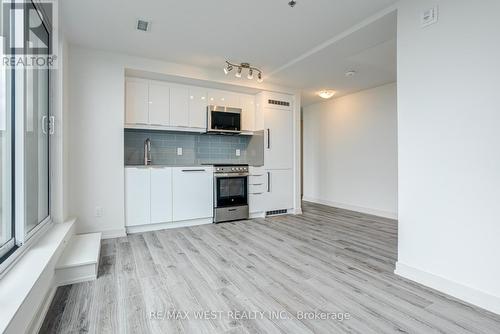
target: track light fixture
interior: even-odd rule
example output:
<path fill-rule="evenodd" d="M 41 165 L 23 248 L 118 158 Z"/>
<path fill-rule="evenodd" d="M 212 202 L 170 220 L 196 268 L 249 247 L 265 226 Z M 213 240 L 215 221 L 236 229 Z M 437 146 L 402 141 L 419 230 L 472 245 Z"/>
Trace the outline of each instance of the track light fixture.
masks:
<path fill-rule="evenodd" d="M 228 61 L 226 61 L 226 65 L 223 70 L 226 75 L 234 69 L 232 68 L 237 68 L 235 75 L 237 78 L 241 78 L 243 69 L 249 70 L 248 71 L 248 73 L 247 78 L 251 80 L 254 78 L 254 72 L 257 72 L 257 80 L 260 84 L 263 80 L 262 71 L 259 69 L 250 65 L 249 63 L 243 63 L 237 64 L 231 63 Z"/>

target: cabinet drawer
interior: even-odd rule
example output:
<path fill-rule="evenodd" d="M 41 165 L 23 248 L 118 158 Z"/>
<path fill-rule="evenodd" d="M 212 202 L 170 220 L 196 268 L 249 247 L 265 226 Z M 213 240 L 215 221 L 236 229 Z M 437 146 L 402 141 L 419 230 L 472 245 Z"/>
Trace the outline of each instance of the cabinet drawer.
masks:
<path fill-rule="evenodd" d="M 261 173 L 263 174 L 255 175 L 250 175 L 249 178 L 249 185 L 257 185 L 264 184 L 267 182 L 265 173 Z"/>
<path fill-rule="evenodd" d="M 249 194 L 249 212 L 251 213 L 255 213 L 262 212 L 264 211 L 265 197 L 263 194 L 253 195 L 254 194 Z"/>
<path fill-rule="evenodd" d="M 251 166 L 250 165 L 249 170 L 250 175 L 258 175 L 265 174 L 265 172 L 266 172 L 264 167 L 257 167 Z"/>
<path fill-rule="evenodd" d="M 258 194 L 262 194 L 267 191 L 266 188 L 267 190 L 266 184 L 262 183 L 260 184 L 255 184 L 257 185 L 250 184 L 249 187 L 249 194 L 251 195 Z"/>

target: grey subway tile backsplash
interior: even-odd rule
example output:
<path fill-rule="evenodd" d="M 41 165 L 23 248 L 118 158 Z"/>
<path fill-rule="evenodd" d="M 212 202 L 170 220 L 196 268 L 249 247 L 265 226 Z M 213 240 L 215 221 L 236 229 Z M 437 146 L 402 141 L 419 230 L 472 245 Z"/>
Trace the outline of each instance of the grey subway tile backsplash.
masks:
<path fill-rule="evenodd" d="M 245 164 L 249 163 L 247 159 L 247 148 L 251 138 L 250 136 L 207 135 L 208 134 L 189 133 L 171 132 L 148 130 L 138 130 L 126 129 L 124 138 L 125 156 L 125 165 L 139 165 L 143 164 L 144 149 L 144 141 L 149 137 L 151 141 L 152 165 L 194 165 L 209 164 L 213 163 L 218 164 Z M 177 147 L 182 147 L 183 151 L 183 156 L 177 156 Z M 240 157 L 236 156 L 236 149 L 240 149 Z"/>

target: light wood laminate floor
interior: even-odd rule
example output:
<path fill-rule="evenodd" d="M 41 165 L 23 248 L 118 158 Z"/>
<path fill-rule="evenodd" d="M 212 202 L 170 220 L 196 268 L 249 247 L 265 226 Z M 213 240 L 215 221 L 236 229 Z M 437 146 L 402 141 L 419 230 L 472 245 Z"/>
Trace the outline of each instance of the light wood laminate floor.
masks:
<path fill-rule="evenodd" d="M 299 216 L 281 216 L 258 220 L 175 229 L 137 234 L 102 242 L 99 276 L 96 281 L 59 287 L 42 327 L 42 333 L 345 333 L 500 333 L 500 317 L 396 276 L 393 272 L 397 256 L 397 225 L 396 221 L 304 202 L 304 214 Z M 340 313 L 349 313 L 349 320 L 300 319 L 300 312 L 330 316 Z M 210 320 L 194 320 L 195 311 L 217 311 Z M 167 319 L 173 310 L 188 311 L 189 321 L 181 312 L 177 320 Z"/>

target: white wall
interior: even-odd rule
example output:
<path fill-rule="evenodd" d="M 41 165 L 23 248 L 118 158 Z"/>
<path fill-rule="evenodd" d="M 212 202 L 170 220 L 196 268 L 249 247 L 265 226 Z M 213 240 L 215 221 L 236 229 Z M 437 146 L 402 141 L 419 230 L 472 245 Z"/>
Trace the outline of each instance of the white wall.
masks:
<path fill-rule="evenodd" d="M 124 69 L 121 63 L 113 61 L 112 55 L 71 47 L 69 59 L 70 69 L 69 77 L 70 85 L 69 107 L 70 111 L 69 124 L 69 150 L 68 155 L 70 175 L 70 200 L 69 209 L 70 215 L 78 218 L 77 232 L 87 232 L 102 231 L 106 236 L 124 234 L 124 140 L 123 135 L 124 113 Z M 103 207 L 103 217 L 95 217 L 96 207 Z"/>
<path fill-rule="evenodd" d="M 467 1 L 463 0 L 407 1 L 400 2 L 398 25 L 398 102 L 399 124 L 399 257 L 397 273 L 491 310 L 500 314 L 500 223 L 499 212 L 500 186 L 500 45 L 499 41 L 500 21 L 500 0 Z M 439 23 L 423 29 L 419 27 L 421 11 L 435 4 L 439 4 Z"/>
<path fill-rule="evenodd" d="M 396 84 L 389 84 L 307 107 L 303 110 L 304 199 L 306 200 L 334 206 L 393 218 L 397 217 L 397 127 Z"/>
<path fill-rule="evenodd" d="M 84 48 L 71 45 L 69 55 L 69 101 L 68 134 L 69 189 L 70 193 L 69 206 L 69 215 L 78 218 L 77 233 L 98 231 L 103 232 L 104 237 L 124 235 L 124 130 L 124 89 L 125 69 L 211 81 L 221 84 L 235 83 L 234 77 L 230 78 L 223 75 L 221 70 L 217 71 L 206 70 L 194 67 Z M 295 94 L 295 91 L 267 84 L 259 84 L 253 81 L 254 87 L 288 93 Z M 96 207 L 103 207 L 103 217 L 95 217 Z M 296 202 L 300 212 L 299 186 L 296 186 Z M 241 80 L 242 84 L 249 86 L 249 80 Z M 298 139 L 294 143 L 298 153 Z M 294 96 L 300 103 L 300 95 Z M 294 136 L 298 137 L 299 131 Z M 299 115 L 298 109 L 295 114 Z"/>

